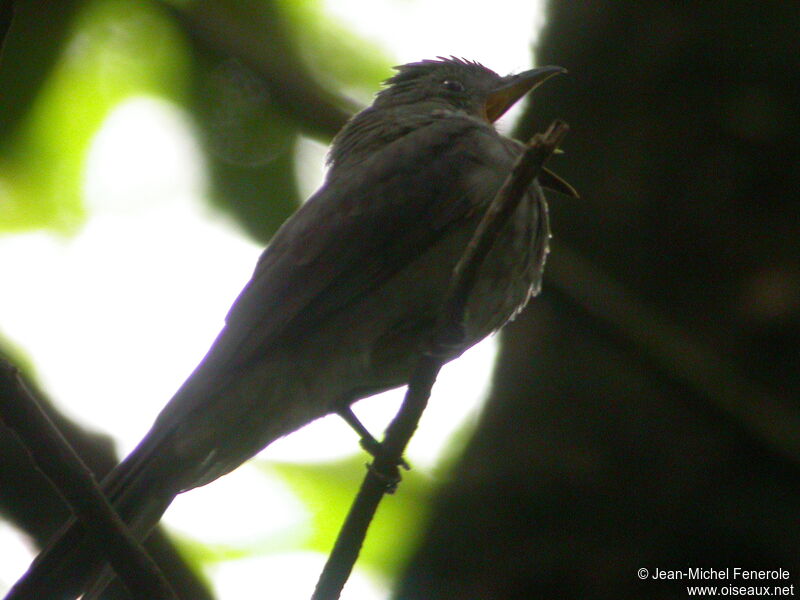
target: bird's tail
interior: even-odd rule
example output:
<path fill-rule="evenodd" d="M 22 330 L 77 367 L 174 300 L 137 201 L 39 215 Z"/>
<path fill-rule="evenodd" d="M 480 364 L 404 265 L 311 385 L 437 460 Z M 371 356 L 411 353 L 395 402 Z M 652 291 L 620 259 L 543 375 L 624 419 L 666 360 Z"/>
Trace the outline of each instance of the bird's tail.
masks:
<path fill-rule="evenodd" d="M 106 565 L 105 551 L 75 518 L 68 521 L 36 558 L 26 573 L 11 589 L 5 600 L 67 600 L 77 597 L 96 579 L 100 577 Z M 168 485 L 168 478 L 156 476 L 160 470 L 152 468 L 153 459 L 158 460 L 158 455 L 152 452 L 148 444 L 142 444 L 103 480 L 102 488 L 105 494 L 137 539 L 144 540 L 156 524 L 179 491 Z"/>

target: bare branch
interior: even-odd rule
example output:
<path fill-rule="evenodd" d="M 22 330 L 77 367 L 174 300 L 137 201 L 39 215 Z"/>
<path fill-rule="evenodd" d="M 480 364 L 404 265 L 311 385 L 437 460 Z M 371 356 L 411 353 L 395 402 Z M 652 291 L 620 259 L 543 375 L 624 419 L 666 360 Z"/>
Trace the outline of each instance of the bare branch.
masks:
<path fill-rule="evenodd" d="M 174 600 L 174 594 L 156 565 L 133 536 L 108 502 L 93 476 L 40 407 L 21 379 L 18 369 L 0 358 L 0 385 L 9 391 L 1 395 L 0 418 L 19 438 L 40 470 L 53 484 L 69 505 L 81 523 L 102 545 L 113 567 L 125 585 L 138 598 Z M 25 594 L 25 589 L 15 588 L 14 593 Z"/>

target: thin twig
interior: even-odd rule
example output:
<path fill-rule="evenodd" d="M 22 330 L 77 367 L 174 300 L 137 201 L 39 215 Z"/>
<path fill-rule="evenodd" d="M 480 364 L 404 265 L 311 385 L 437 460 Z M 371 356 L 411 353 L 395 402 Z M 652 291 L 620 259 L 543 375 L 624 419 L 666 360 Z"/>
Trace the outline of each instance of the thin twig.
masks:
<path fill-rule="evenodd" d="M 534 136 L 491 203 L 453 273 L 449 289 L 442 304 L 430 349 L 421 355 L 411 375 L 404 400 L 397 414 L 387 429 L 381 451 L 370 466 L 317 584 L 312 600 L 330 600 L 338 598 L 351 572 L 363 543 L 370 523 L 384 494 L 394 491 L 393 483 L 399 480 L 397 466 L 426 406 L 433 385 L 440 369 L 446 360 L 446 350 L 464 340 L 463 324 L 466 306 L 479 269 L 502 229 L 516 209 L 533 181 L 568 131 L 568 125 L 556 120 L 545 133 Z"/>
<path fill-rule="evenodd" d="M 21 379 L 18 369 L 0 358 L 0 385 L 9 391 L 1 395 L 0 420 L 17 435 L 39 469 L 55 486 L 84 528 L 98 541 L 121 580 L 136 598 L 175 600 L 174 594 L 156 565 L 136 540 L 108 502 L 91 473 L 40 407 Z"/>

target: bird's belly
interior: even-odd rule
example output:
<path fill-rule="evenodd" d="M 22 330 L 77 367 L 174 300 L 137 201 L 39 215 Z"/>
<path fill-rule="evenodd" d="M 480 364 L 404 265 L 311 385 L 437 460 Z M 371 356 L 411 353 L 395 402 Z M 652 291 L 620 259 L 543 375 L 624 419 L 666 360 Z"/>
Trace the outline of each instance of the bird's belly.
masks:
<path fill-rule="evenodd" d="M 348 311 L 341 317 L 348 321 L 344 326 L 336 325 L 335 330 L 352 332 L 354 345 L 360 346 L 352 378 L 366 390 L 396 387 L 405 383 L 419 354 L 430 341 L 435 321 L 450 283 L 454 267 L 463 254 L 477 224 L 477 220 L 451 229 L 434 245 L 409 264 L 382 286 L 359 301 L 356 310 Z M 465 338 L 463 344 L 453 348 L 450 360 L 498 329 L 525 305 L 533 292 L 538 290 L 547 240 L 545 235 L 538 239 L 539 233 L 547 228 L 537 227 L 539 212 L 532 197 L 527 198 L 485 259 L 470 295 L 465 316 Z"/>

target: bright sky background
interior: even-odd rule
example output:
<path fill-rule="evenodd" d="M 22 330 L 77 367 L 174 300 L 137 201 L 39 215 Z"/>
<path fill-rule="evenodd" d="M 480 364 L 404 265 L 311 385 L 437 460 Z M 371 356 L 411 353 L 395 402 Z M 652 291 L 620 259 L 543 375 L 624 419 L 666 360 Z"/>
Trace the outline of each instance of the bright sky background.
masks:
<path fill-rule="evenodd" d="M 241 236 L 232 224 L 202 201 L 207 185 L 202 156 L 187 118 L 175 106 L 149 98 L 133 98 L 113 111 L 93 142 L 86 173 L 85 194 L 93 215 L 75 238 L 62 239 L 40 232 L 0 238 L 0 316 L 4 333 L 33 358 L 42 384 L 72 417 L 117 437 L 121 454 L 128 452 L 147 430 L 158 411 L 202 357 L 221 326 L 228 307 L 250 275 L 261 249 Z M 327 12 L 383 47 L 399 63 L 450 54 L 478 60 L 502 74 L 531 67 L 530 35 L 544 19 L 538 1 L 500 0 L 471 7 L 463 2 L 404 0 L 326 0 Z M 190 537 L 234 544 L 257 538 L 272 528 L 307 527 L 303 508 L 279 482 L 272 485 L 247 465 L 213 484 L 179 497 L 164 519 L 168 525 Z M 493 339 L 475 347 L 444 370 L 407 456 L 416 469 L 430 470 L 451 432 L 475 414 L 486 387 L 494 352 Z M 264 598 L 263 582 L 269 582 L 271 595 L 285 599 L 308 598 L 315 582 L 307 574 L 320 572 L 325 556 L 309 553 L 225 563 L 212 574 L 220 599 Z M 282 460 L 319 460 L 350 455 L 358 447 L 355 435 L 339 419 L 327 418 L 271 446 L 262 456 Z M 31 551 L 0 525 L 0 546 L 6 550 L 0 572 L 0 590 L 26 568 Z M 401 393 L 392 393 L 361 402 L 355 409 L 372 431 L 379 435 L 399 405 Z M 321 181 L 324 148 L 305 140 L 300 144 L 303 190 L 310 194 Z M 368 600 L 386 597 L 388 588 L 369 574 L 358 570 L 342 598 Z M 235 500 L 236 510 L 218 511 L 217 505 Z M 259 587 L 247 584 L 251 575 L 258 577 Z"/>

